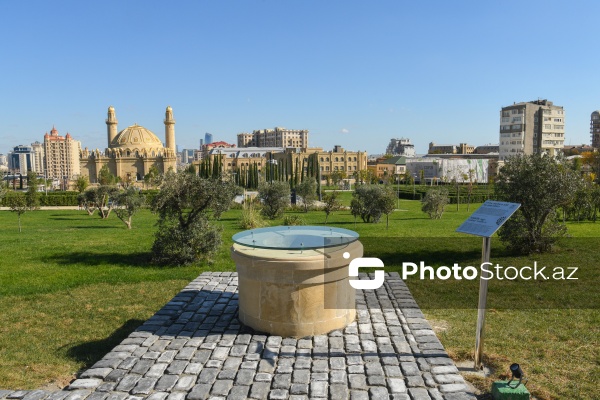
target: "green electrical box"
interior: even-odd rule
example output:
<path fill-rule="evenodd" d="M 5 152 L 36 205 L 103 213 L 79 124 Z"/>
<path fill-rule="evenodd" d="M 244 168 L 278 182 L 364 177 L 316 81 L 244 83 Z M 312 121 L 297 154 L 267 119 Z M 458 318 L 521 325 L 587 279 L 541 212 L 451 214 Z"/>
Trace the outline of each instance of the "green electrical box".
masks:
<path fill-rule="evenodd" d="M 510 382 L 512 387 L 508 386 L 507 381 L 497 381 L 493 383 L 492 388 L 492 396 L 494 400 L 529 400 L 531 395 L 523 383 L 514 388 L 518 381 L 514 381 Z"/>

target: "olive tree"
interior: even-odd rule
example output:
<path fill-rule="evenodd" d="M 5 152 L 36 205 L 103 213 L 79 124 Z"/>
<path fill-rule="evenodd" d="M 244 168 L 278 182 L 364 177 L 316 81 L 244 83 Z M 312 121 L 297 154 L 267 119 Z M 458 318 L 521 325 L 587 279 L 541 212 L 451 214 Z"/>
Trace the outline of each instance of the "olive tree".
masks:
<path fill-rule="evenodd" d="M 422 200 L 422 211 L 428 214 L 431 219 L 441 219 L 446 206 L 449 202 L 448 193 L 448 189 L 439 187 L 441 188 L 429 189 Z"/>
<path fill-rule="evenodd" d="M 286 208 L 289 204 L 290 194 L 289 184 L 287 182 L 279 181 L 274 181 L 272 182 L 263 182 L 259 184 L 258 193 L 258 197 L 260 198 L 262 205 L 261 214 L 268 219 L 274 219 L 282 216 Z"/>
<path fill-rule="evenodd" d="M 550 250 L 553 244 L 561 237 L 565 235 L 567 230 L 566 226 L 558 221 L 557 209 L 569 203 L 577 189 L 581 179 L 561 160 L 550 156 L 534 154 L 535 155 L 521 155 L 509 158 L 500 170 L 495 183 L 495 195 L 498 200 L 520 203 L 521 207 L 501 228 L 498 233 L 501 240 L 512 250 L 521 253 L 544 252 Z"/>
<path fill-rule="evenodd" d="M 130 187 L 125 190 L 120 192 L 115 196 L 114 207 L 115 213 L 120 220 L 125 224 L 128 229 L 131 229 L 132 225 L 132 218 L 145 203 L 145 197 L 141 194 L 139 190 L 133 187 Z"/>
<path fill-rule="evenodd" d="M 185 265 L 190 264 L 200 259 L 208 259 L 219 247 L 221 243 L 221 228 L 211 223 L 211 218 L 219 218 L 221 214 L 229 208 L 233 199 L 238 192 L 238 188 L 231 182 L 218 179 L 208 179 L 183 171 L 175 173 L 171 171 L 165 174 L 159 192 L 154 199 L 152 205 L 152 210 L 158 214 L 157 230 L 152 248 L 153 262 L 163 265 Z"/>
<path fill-rule="evenodd" d="M 95 210 L 98 210 L 99 216 L 103 219 L 108 218 L 114 206 L 114 200 L 118 194 L 118 189 L 116 186 L 108 185 L 102 185 L 98 187 L 88 189 L 82 194 L 78 196 L 79 201 L 83 203 L 89 215 L 92 215 Z"/>
<path fill-rule="evenodd" d="M 326 193 L 323 197 L 323 204 L 324 202 L 323 210 L 326 215 L 325 224 L 327 223 L 329 215 L 338 210 L 341 209 L 342 206 L 338 199 L 339 195 L 340 194 L 336 191 Z"/>
<path fill-rule="evenodd" d="M 393 211 L 396 201 L 396 196 L 391 188 L 386 186 L 370 184 L 356 186 L 351 203 L 351 212 L 354 217 L 360 216 L 363 222 L 372 222 L 377 223 L 385 213 L 386 217 Z"/>
<path fill-rule="evenodd" d="M 317 187 L 318 189 L 317 181 L 313 178 L 308 178 L 296 186 L 296 191 L 297 195 L 301 197 L 303 201 L 304 209 L 306 213 L 314 204 L 317 199 Z"/>

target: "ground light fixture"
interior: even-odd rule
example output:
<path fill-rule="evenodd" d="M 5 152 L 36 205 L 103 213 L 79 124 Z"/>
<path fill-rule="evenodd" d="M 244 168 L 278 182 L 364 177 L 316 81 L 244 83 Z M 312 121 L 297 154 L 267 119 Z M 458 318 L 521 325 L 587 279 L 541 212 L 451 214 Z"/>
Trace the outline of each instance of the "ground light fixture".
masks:
<path fill-rule="evenodd" d="M 507 386 L 511 387 L 512 388 L 516 388 L 521 384 L 524 379 L 526 384 L 527 383 L 527 379 L 526 379 L 522 370 L 519 364 L 515 363 L 512 363 L 509 368 L 511 372 L 511 378 L 507 384 Z M 518 379 L 518 381 L 515 385 L 511 385 L 511 382 L 516 379 Z"/>
<path fill-rule="evenodd" d="M 509 366 L 511 374 L 510 380 L 495 381 L 492 385 L 492 400 L 530 400 L 531 396 L 526 387 L 527 380 L 519 364 L 514 363 Z"/>

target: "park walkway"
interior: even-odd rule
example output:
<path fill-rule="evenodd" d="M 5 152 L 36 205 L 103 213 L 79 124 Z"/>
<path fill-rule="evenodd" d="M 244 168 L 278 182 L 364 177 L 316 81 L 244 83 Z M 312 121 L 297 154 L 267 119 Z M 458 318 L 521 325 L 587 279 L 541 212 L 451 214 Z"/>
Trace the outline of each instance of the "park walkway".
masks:
<path fill-rule="evenodd" d="M 362 399 L 451 400 L 474 399 L 455 365 L 444 350 L 398 273 L 386 274 L 385 285 L 375 291 L 357 291 L 357 321 L 342 330 L 333 331 L 329 334 L 297 339 L 261 334 L 239 324 L 238 317 L 237 273 L 229 272 L 202 273 L 152 317 L 62 391 L 0 391 L 0 399 L 39 400 L 106 400 L 291 399 Z"/>

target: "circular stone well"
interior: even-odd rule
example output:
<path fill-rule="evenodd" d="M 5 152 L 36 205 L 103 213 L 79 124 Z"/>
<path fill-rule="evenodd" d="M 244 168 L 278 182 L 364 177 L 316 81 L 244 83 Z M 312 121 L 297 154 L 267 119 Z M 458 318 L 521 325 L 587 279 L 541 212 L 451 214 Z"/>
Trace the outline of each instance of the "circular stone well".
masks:
<path fill-rule="evenodd" d="M 323 334 L 344 327 L 355 320 L 355 289 L 349 284 L 348 267 L 350 260 L 363 256 L 363 246 L 358 240 L 358 233 L 346 229 L 310 226 L 279 226 L 245 231 L 232 236 L 234 243 L 231 249 L 231 255 L 236 264 L 239 283 L 239 318 L 241 322 L 259 331 L 286 337 L 299 337 Z"/>

